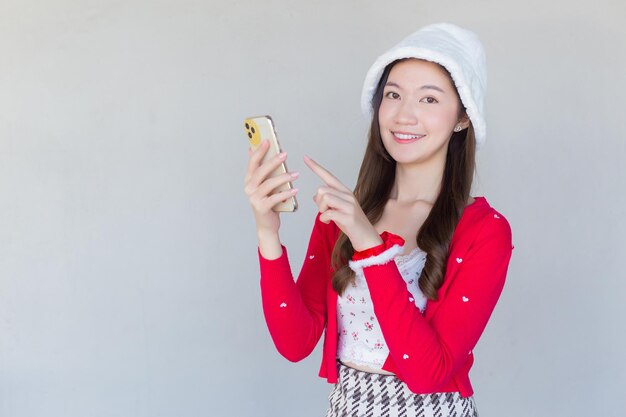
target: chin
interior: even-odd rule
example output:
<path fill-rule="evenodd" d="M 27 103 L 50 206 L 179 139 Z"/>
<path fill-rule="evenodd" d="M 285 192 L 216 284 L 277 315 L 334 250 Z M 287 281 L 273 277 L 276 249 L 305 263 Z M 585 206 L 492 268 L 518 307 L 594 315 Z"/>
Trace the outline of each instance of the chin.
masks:
<path fill-rule="evenodd" d="M 424 160 L 420 158 L 410 158 L 405 157 L 401 158 L 394 158 L 397 164 L 402 165 L 414 165 L 419 164 L 424 162 Z"/>
<path fill-rule="evenodd" d="M 422 155 L 417 155 L 413 154 L 413 155 L 396 151 L 394 152 L 389 152 L 394 161 L 399 164 L 412 164 L 422 162 L 424 159 Z"/>

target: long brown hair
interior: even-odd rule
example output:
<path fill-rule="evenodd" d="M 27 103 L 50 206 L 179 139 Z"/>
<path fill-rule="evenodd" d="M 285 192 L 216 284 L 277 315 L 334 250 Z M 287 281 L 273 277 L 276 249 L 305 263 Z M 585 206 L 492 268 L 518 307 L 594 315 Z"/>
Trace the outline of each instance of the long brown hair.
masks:
<path fill-rule="evenodd" d="M 453 132 L 449 142 L 440 192 L 428 216 L 421 227 L 416 238 L 417 246 L 427 253 L 426 262 L 419 279 L 419 287 L 428 299 L 437 300 L 437 291 L 443 283 L 451 238 L 469 198 L 475 167 L 475 138 L 471 122 L 468 128 L 459 132 Z M 396 162 L 384 147 L 381 137 L 378 116 L 384 88 L 390 72 L 394 65 L 403 60 L 397 60 L 387 66 L 382 75 L 372 100 L 373 113 L 368 138 L 368 142 L 360 169 L 354 194 L 362 209 L 371 223 L 376 224 L 381 218 L 395 180 Z M 332 281 L 333 289 L 341 295 L 350 283 L 354 281 L 354 273 L 346 263 L 355 253 L 350 241 L 344 233 L 340 233 L 332 254 L 333 267 L 335 271 Z M 459 112 L 463 115 L 464 109 L 461 103 Z M 452 79 L 448 72 L 452 84 Z"/>

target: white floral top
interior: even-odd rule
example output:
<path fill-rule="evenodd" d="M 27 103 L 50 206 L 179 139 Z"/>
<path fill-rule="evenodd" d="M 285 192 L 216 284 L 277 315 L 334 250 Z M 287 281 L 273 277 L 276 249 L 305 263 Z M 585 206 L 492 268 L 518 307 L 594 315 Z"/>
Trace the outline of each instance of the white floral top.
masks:
<path fill-rule="evenodd" d="M 389 351 L 375 316 L 369 290 L 361 268 L 352 268 L 356 274 L 355 282 L 347 287 L 342 296 L 338 297 L 337 308 L 337 320 L 339 336 L 337 356 L 340 361 L 380 369 L 388 356 Z M 418 280 L 426 260 L 426 253 L 417 248 L 406 255 L 397 255 L 394 259 L 411 295 L 410 299 L 423 314 L 427 300 L 419 288 Z"/>

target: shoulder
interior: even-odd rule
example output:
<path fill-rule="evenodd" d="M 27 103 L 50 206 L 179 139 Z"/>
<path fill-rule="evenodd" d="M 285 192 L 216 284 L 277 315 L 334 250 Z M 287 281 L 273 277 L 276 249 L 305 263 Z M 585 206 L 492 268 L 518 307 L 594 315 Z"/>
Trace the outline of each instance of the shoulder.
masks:
<path fill-rule="evenodd" d="M 485 197 L 476 197 L 474 202 L 466 207 L 455 232 L 455 238 L 459 241 L 463 241 L 467 244 L 489 241 L 511 247 L 512 233 L 510 223 L 504 215 L 489 204 Z"/>

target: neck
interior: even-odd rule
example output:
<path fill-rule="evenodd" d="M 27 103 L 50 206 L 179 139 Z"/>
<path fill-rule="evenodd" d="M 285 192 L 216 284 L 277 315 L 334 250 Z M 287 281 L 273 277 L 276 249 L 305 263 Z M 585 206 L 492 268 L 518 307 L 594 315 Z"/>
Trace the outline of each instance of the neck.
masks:
<path fill-rule="evenodd" d="M 445 153 L 442 158 L 433 158 L 423 163 L 409 164 L 397 164 L 394 184 L 391 191 L 390 198 L 400 203 L 412 203 L 418 201 L 423 201 L 433 206 L 440 192 L 445 166 Z"/>

